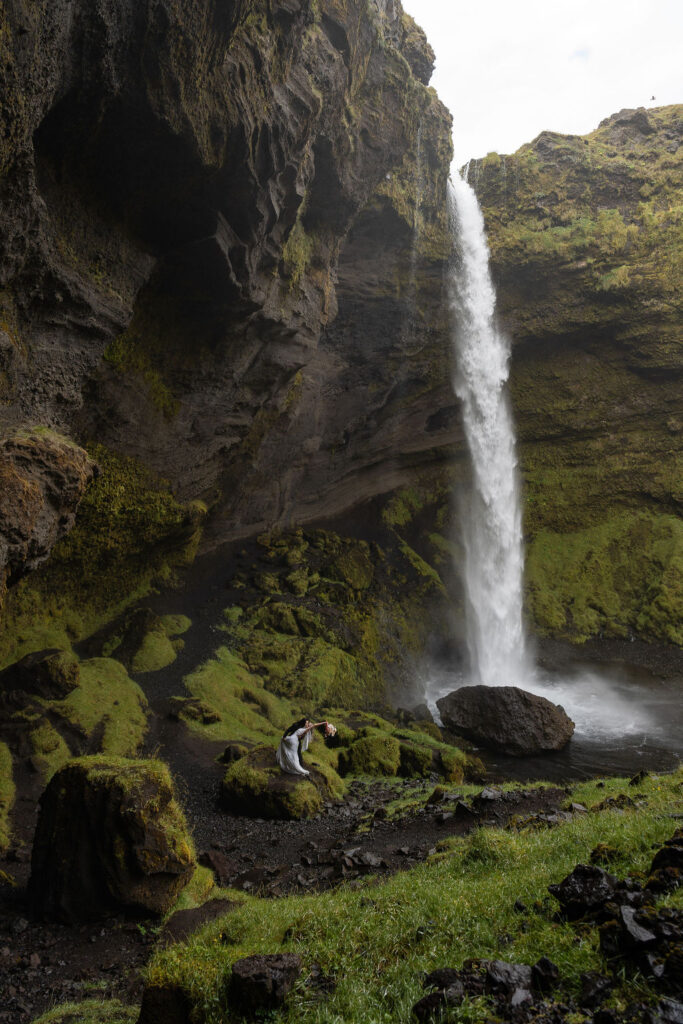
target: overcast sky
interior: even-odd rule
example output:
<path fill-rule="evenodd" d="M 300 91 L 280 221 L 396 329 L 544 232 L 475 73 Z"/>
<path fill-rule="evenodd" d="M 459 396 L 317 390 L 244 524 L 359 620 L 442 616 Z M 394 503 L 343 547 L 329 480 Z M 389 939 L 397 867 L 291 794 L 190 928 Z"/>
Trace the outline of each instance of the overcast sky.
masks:
<path fill-rule="evenodd" d="M 683 0 L 402 0 L 404 8 L 425 30 L 438 58 L 432 83 L 454 117 L 454 136 L 457 164 L 493 151 L 510 153 L 545 129 L 581 135 L 594 129 L 603 118 L 625 107 L 656 106 L 683 102 Z"/>

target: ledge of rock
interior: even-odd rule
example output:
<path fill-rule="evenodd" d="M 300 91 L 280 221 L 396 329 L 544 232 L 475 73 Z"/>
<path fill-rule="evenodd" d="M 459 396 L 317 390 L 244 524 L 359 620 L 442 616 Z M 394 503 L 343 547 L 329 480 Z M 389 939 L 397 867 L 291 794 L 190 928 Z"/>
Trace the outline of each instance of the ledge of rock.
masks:
<path fill-rule="evenodd" d="M 96 467 L 85 451 L 71 442 L 49 431 L 33 430 L 0 440 L 0 603 L 6 583 L 19 579 L 47 559 L 55 544 L 70 531 L 74 524 L 76 511 L 88 485 L 96 472 Z"/>
<path fill-rule="evenodd" d="M 222 801 L 225 808 L 232 813 L 258 818 L 293 820 L 312 817 L 322 809 L 325 800 L 341 797 L 344 785 L 335 771 L 326 765 L 319 763 L 315 767 L 309 760 L 307 767 L 311 776 L 305 777 L 284 773 L 277 764 L 273 747 L 260 746 L 230 765 L 222 784 Z"/>
<path fill-rule="evenodd" d="M 558 750 L 565 746 L 574 732 L 574 724 L 561 706 L 516 687 L 490 687 L 479 685 L 460 688 L 437 701 L 440 714 L 447 728 L 473 741 L 510 755 L 521 756 Z"/>
<path fill-rule="evenodd" d="M 95 756 L 75 759 L 55 774 L 41 798 L 29 886 L 29 901 L 35 915 L 71 922 L 98 919 L 128 908 L 161 914 L 169 909 L 194 872 L 195 855 L 182 813 L 176 802 L 168 769 L 159 761 L 133 761 Z"/>

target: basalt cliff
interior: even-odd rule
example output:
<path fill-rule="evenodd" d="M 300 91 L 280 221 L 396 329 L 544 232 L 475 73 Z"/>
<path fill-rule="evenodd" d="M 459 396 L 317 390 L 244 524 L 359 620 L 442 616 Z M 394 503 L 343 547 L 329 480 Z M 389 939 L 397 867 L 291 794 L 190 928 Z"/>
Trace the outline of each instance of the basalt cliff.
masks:
<path fill-rule="evenodd" d="M 577 639 L 598 636 L 642 637 L 678 644 L 683 643 L 683 534 L 680 520 L 683 497 L 681 445 L 683 433 L 681 318 L 683 107 L 625 110 L 606 119 L 586 138 L 545 132 L 510 157 L 491 155 L 471 167 L 471 177 L 485 212 L 502 321 L 514 338 L 511 391 L 519 433 L 525 498 L 525 527 L 530 542 L 527 557 L 527 593 L 530 618 L 545 631 Z"/>
<path fill-rule="evenodd" d="M 451 118 L 429 85 L 434 56 L 422 31 L 394 0 L 256 0 L 99 4 L 8 1 L 0 11 L 0 429 L 0 574 L 4 602 L 0 657 L 4 665 L 33 650 L 71 645 L 97 633 L 152 586 L 177 585 L 197 555 L 216 551 L 232 590 L 223 602 L 251 615 L 250 638 L 232 638 L 253 669 L 288 685 L 303 663 L 273 650 L 276 635 L 327 644 L 352 673 L 370 670 L 375 698 L 397 664 L 459 633 L 458 550 L 450 489 L 467 474 L 457 403 L 452 394 L 446 271 L 453 256 L 447 213 Z M 616 114 L 586 139 L 544 134 L 510 158 L 491 155 L 470 168 L 489 229 L 502 320 L 513 335 L 512 397 L 520 433 L 528 541 L 528 618 L 537 631 L 574 640 L 605 636 L 680 643 L 680 223 L 681 109 Z"/>

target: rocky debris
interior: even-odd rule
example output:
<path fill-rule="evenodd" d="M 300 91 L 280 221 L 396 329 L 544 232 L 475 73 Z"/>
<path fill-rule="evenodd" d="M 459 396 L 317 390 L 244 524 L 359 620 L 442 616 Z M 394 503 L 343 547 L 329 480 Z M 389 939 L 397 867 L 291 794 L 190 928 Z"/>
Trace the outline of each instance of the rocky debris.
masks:
<path fill-rule="evenodd" d="M 570 920 L 577 920 L 602 908 L 606 901 L 613 897 L 617 884 L 617 878 L 596 865 L 578 864 L 562 882 L 548 886 L 550 894 L 556 897 L 562 908 L 563 914 Z"/>
<path fill-rule="evenodd" d="M 560 903 L 563 915 L 570 920 L 592 921 L 599 926 L 600 950 L 616 972 L 624 966 L 631 971 L 637 970 L 649 978 L 655 986 L 668 995 L 683 996 L 683 911 L 667 907 L 658 910 L 654 908 L 655 896 L 672 890 L 681 884 L 680 860 L 683 855 L 683 830 L 679 829 L 654 855 L 645 888 L 639 881 L 629 878 L 620 881 L 597 865 L 578 865 L 560 883 L 549 886 L 549 891 Z M 600 978 L 588 973 L 582 980 L 582 1005 L 593 1006 L 600 1002 L 609 987 Z"/>
<path fill-rule="evenodd" d="M 233 964 L 227 992 L 229 1006 L 251 1020 L 264 1011 L 274 1010 L 283 1005 L 301 973 L 302 967 L 300 958 L 295 954 L 254 955 L 237 961 Z"/>
<path fill-rule="evenodd" d="M 559 968 L 544 956 L 534 967 L 497 960 L 466 960 L 462 969 L 444 968 L 432 972 L 424 978 L 423 987 L 433 990 L 413 1005 L 413 1014 L 420 1021 L 438 1019 L 449 1006 L 455 1007 L 460 1005 L 466 997 L 490 996 L 499 1015 L 507 1020 L 513 1012 L 515 1020 L 529 1019 L 538 1012 L 535 1005 L 543 994 L 555 988 L 559 981 Z"/>
<path fill-rule="evenodd" d="M 590 1009 L 594 1009 L 599 1006 L 609 993 L 614 987 L 615 983 L 614 979 L 595 971 L 581 973 L 580 979 L 581 987 L 578 1001 L 580 1006 Z"/>
<path fill-rule="evenodd" d="M 489 687 L 480 685 L 463 687 L 438 700 L 437 704 L 444 726 L 469 739 L 513 756 L 521 756 L 563 749 L 573 734 L 574 724 L 561 707 L 545 699 L 515 687 Z"/>
<path fill-rule="evenodd" d="M 16 581 L 46 560 L 57 542 L 72 529 L 79 504 L 96 471 L 96 465 L 82 448 L 50 431 L 34 429 L 0 440 L 0 605 L 6 584 Z"/>
<path fill-rule="evenodd" d="M 67 922 L 85 921 L 109 916 L 126 907 L 160 915 L 169 908 L 192 876 L 195 863 L 193 849 L 180 808 L 176 803 L 168 769 L 161 762 L 85 757 L 70 762 L 54 775 L 41 799 L 29 883 L 29 901 L 34 914 Z"/>

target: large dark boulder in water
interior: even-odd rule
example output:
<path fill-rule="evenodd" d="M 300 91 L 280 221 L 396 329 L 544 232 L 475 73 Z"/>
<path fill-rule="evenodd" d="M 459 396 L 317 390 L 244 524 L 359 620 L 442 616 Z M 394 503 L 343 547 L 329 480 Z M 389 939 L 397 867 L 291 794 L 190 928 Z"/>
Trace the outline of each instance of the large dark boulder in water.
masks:
<path fill-rule="evenodd" d="M 560 706 L 519 688 L 510 686 L 492 687 L 479 685 L 459 688 L 436 702 L 445 726 L 463 736 L 476 742 L 513 756 L 522 756 L 562 749 L 574 733 L 574 724 Z"/>
<path fill-rule="evenodd" d="M 137 761 L 97 756 L 74 759 L 55 774 L 42 796 L 32 858 L 29 899 L 34 914 L 69 922 L 98 919 L 127 909 L 162 914 L 169 909 L 194 872 L 195 855 L 184 818 L 175 798 L 168 768 L 159 761 Z"/>

